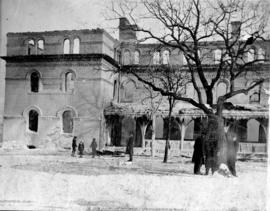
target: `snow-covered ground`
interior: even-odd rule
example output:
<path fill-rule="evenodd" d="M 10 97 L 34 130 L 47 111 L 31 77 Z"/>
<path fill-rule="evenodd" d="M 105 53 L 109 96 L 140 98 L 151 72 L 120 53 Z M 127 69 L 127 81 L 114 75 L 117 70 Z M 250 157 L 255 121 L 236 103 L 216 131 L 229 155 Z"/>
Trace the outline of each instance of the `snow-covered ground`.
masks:
<path fill-rule="evenodd" d="M 192 174 L 193 164 L 187 159 L 171 158 L 168 164 L 161 163 L 163 158 L 135 157 L 132 164 L 126 163 L 127 158 L 121 157 L 104 156 L 93 159 L 88 155 L 83 158 L 71 157 L 69 152 L 65 151 L 59 152 L 47 152 L 36 150 L 4 151 L 3 149 L 0 153 L 0 210 L 6 209 L 35 210 L 151 210 L 158 208 L 162 210 L 170 209 L 191 210 L 266 210 L 267 193 L 266 189 L 267 183 L 267 162 L 237 162 L 238 178 L 227 178 L 220 176 L 197 176 Z"/>

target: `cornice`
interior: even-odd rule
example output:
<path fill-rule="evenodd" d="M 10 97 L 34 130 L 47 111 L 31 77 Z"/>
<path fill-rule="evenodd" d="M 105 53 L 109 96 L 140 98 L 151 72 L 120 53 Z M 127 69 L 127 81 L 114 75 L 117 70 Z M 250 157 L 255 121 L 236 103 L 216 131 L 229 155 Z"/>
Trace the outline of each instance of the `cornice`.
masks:
<path fill-rule="evenodd" d="M 109 56 L 105 54 L 54 54 L 52 55 L 29 55 L 9 56 L 2 56 L 1 58 L 5 60 L 8 63 L 12 63 L 37 62 L 55 62 L 74 61 L 89 61 L 93 60 L 95 61 L 103 59 L 110 63 L 112 65 L 119 68 L 119 64 L 114 59 Z"/>

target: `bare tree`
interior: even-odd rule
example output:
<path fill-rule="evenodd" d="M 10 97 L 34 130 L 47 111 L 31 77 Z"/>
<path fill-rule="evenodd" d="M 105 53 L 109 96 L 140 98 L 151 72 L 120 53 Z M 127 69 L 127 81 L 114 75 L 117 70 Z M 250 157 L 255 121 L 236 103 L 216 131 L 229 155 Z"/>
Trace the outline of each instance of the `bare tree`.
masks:
<path fill-rule="evenodd" d="M 140 72 L 140 68 L 128 67 L 123 67 L 121 71 L 127 72 L 137 77 L 138 80 L 148 85 L 154 90 L 171 99 L 187 102 L 200 109 L 207 115 L 209 119 L 217 123 L 218 127 L 218 159 L 219 163 L 226 163 L 226 141 L 224 129 L 224 122 L 222 118 L 222 112 L 224 108 L 224 103 L 229 99 L 239 94 L 246 94 L 255 87 L 263 83 L 264 79 L 259 77 L 249 86 L 242 88 L 237 88 L 235 85 L 236 81 L 252 68 L 260 75 L 261 66 L 258 63 L 266 61 L 263 55 L 255 56 L 251 47 L 258 41 L 263 39 L 268 18 L 263 8 L 263 1 L 231 0 L 219 0 L 215 1 L 207 0 L 203 1 L 197 0 L 187 0 L 183 1 L 171 0 L 157 0 L 123 1 L 119 0 L 118 4 L 112 3 L 111 9 L 117 17 L 125 15 L 136 27 L 132 28 L 139 33 L 141 41 L 154 40 L 164 46 L 182 51 L 187 62 L 184 68 L 189 74 L 190 79 L 197 94 L 198 98 L 197 100 L 184 95 L 177 90 L 166 87 L 156 82 L 160 79 L 154 79 L 146 76 Z M 215 58 L 215 65 L 210 66 L 205 64 L 207 53 L 211 52 L 207 45 L 208 41 L 216 41 L 221 50 L 220 55 Z M 230 83 L 229 88 L 225 94 L 218 97 L 215 106 L 214 93 L 214 89 L 221 78 L 227 78 Z M 151 75 L 152 67 L 147 67 L 147 73 Z M 210 70 L 214 73 L 210 79 L 207 74 Z M 155 27 L 147 26 L 147 23 L 156 23 Z M 252 55 L 252 59 L 248 60 L 246 55 Z M 166 72 L 167 68 L 156 68 Z M 175 77 L 169 74 L 168 77 Z M 232 27 L 230 23 L 234 23 Z"/>

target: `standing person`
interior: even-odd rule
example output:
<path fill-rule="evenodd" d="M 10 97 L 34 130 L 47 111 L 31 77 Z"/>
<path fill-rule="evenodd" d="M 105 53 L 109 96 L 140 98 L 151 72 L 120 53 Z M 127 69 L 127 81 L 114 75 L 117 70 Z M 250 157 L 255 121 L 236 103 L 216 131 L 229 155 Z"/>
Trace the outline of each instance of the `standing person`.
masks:
<path fill-rule="evenodd" d="M 83 157 L 84 145 L 83 141 L 81 140 L 78 146 L 78 149 L 80 157 L 81 159 Z"/>
<path fill-rule="evenodd" d="M 200 170 L 202 165 L 204 164 L 204 146 L 205 132 L 203 131 L 199 137 L 195 140 L 194 149 L 192 160 L 192 161 L 194 164 L 194 174 L 202 174 Z"/>
<path fill-rule="evenodd" d="M 129 154 L 129 159 L 128 161 L 132 162 L 133 160 L 133 147 L 134 143 L 133 143 L 134 141 L 133 132 L 130 132 L 129 138 L 128 139 L 126 152 Z"/>
<path fill-rule="evenodd" d="M 94 159 L 96 155 L 96 151 L 97 145 L 96 140 L 94 137 L 93 140 L 90 146 L 92 150 L 92 156 Z"/>
<path fill-rule="evenodd" d="M 74 136 L 73 140 L 72 141 L 72 155 L 74 158 L 75 154 L 77 145 L 77 136 Z"/>
<path fill-rule="evenodd" d="M 227 137 L 227 164 L 230 171 L 233 176 L 237 176 L 236 173 L 235 164 L 237 157 L 237 153 L 239 145 L 238 140 L 237 142 L 237 137 L 234 135 L 230 135 L 228 136 Z"/>

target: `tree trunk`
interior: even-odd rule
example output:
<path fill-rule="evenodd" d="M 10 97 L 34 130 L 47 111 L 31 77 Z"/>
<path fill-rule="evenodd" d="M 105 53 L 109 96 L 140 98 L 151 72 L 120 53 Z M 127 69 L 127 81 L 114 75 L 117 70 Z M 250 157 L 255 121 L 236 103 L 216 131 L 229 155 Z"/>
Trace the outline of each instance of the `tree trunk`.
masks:
<path fill-rule="evenodd" d="M 156 121 L 155 117 L 156 119 L 155 115 L 153 115 L 152 120 L 152 138 L 151 136 L 152 140 L 151 151 L 151 156 L 154 157 L 155 155 L 155 130 L 156 124 L 155 121 Z"/>
<path fill-rule="evenodd" d="M 171 132 L 171 116 L 173 105 L 174 102 L 173 102 L 172 98 L 169 98 L 169 107 L 168 122 L 167 134 L 166 138 L 165 149 L 164 159 L 163 162 L 166 163 L 167 163 L 168 157 L 169 143 Z"/>

